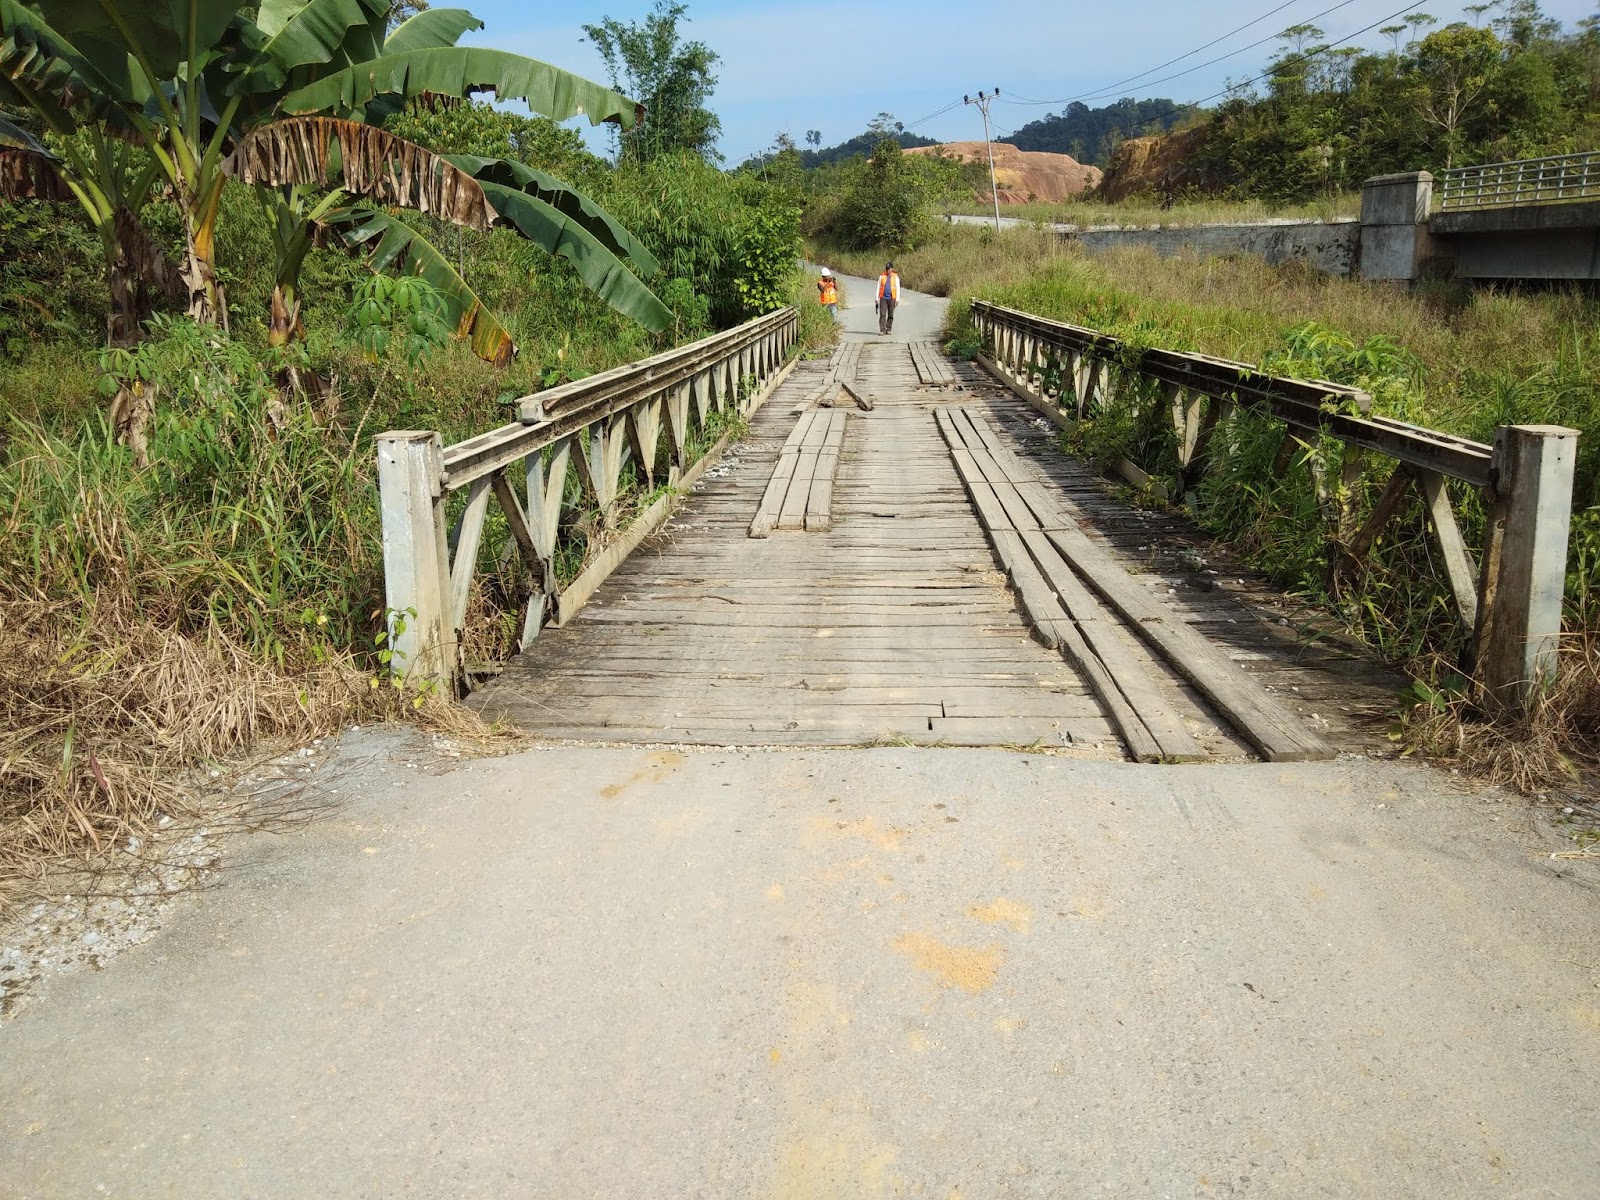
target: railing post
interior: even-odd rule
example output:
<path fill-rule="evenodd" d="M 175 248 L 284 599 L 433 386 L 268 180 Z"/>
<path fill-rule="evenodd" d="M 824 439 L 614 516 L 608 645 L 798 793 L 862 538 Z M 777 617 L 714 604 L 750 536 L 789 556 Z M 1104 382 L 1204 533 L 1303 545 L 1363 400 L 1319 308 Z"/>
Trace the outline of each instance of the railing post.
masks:
<path fill-rule="evenodd" d="M 1537 698 L 1554 678 L 1562 623 L 1568 543 L 1578 431 L 1560 426 L 1502 426 L 1496 431 L 1489 493 L 1490 509 L 1482 566 L 1476 645 L 1477 674 L 1487 699 L 1496 704 L 1521 709 Z"/>
<path fill-rule="evenodd" d="M 454 685 L 459 650 L 448 619 L 450 581 L 443 484 L 443 447 L 439 433 L 430 431 L 392 431 L 376 438 L 386 589 L 386 619 L 392 671 L 416 682 L 431 682 L 446 690 Z"/>

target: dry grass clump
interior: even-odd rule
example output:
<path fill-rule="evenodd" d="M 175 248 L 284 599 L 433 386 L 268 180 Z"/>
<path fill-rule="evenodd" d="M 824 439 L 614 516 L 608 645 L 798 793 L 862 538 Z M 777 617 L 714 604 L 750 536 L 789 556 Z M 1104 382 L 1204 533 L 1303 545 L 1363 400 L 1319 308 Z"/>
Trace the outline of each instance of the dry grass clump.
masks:
<path fill-rule="evenodd" d="M 1567 790 L 1593 790 L 1600 768 L 1600 634 L 1590 631 L 1566 639 L 1557 680 L 1545 697 L 1524 713 L 1488 720 L 1465 699 L 1417 704 L 1405 722 L 1407 740 L 1426 755 L 1452 763 L 1467 772 L 1527 794 Z"/>
<path fill-rule="evenodd" d="M 453 734 L 481 739 L 490 733 L 474 714 L 452 703 L 380 686 L 348 656 L 283 669 L 260 659 L 227 635 L 191 636 L 105 606 L 86 613 L 74 605 L 0 600 L 0 912 L 35 889 L 53 867 L 84 867 L 128 836 L 141 836 L 163 816 L 197 812 L 192 771 L 234 763 L 265 745 L 302 742 L 334 732 L 349 721 L 409 720 Z"/>

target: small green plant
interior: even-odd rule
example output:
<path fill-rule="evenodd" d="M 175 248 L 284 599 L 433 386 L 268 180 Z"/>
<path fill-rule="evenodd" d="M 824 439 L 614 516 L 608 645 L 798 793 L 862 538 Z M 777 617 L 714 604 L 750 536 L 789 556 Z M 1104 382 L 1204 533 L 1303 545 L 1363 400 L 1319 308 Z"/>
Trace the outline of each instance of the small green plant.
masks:
<path fill-rule="evenodd" d="M 452 333 L 447 321 L 448 305 L 442 293 L 421 276 L 391 277 L 375 273 L 357 285 L 347 316 L 347 327 L 355 343 L 373 363 L 387 354 L 392 345 L 397 346 L 406 362 L 416 366 L 446 344 Z"/>

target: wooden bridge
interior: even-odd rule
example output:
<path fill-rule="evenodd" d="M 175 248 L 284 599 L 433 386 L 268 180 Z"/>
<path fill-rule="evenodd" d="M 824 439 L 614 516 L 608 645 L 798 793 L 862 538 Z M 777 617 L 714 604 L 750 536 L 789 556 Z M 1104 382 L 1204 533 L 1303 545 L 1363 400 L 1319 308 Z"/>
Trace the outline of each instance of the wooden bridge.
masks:
<path fill-rule="evenodd" d="M 1349 540 L 1368 549 L 1410 485 L 1425 493 L 1465 621 L 1479 632 L 1495 686 L 1524 697 L 1554 654 L 1574 437 L 1566 430 L 1507 431 L 1501 447 L 1484 446 L 1364 415 L 1360 394 L 1326 384 L 1270 379 L 1244 365 L 1154 351 L 1138 364 L 1100 334 L 978 305 L 990 352 L 983 365 L 950 362 L 933 343 L 851 338 L 830 361 L 794 362 L 792 311 L 525 402 L 522 421 L 447 450 L 433 434 L 395 433 L 379 441 L 394 648 L 400 669 L 454 681 L 471 671 L 461 640 L 477 571 L 522 562 L 523 651 L 472 698 L 484 713 L 546 738 L 607 742 L 725 745 L 1000 745 L 1157 762 L 1229 758 L 1315 759 L 1371 745 L 1401 683 L 1232 561 L 1173 512 L 1136 507 L 1085 464 L 1060 453 L 1058 426 L 1093 414 L 1119 386 L 1140 386 L 1173 414 L 1186 475 L 1203 469 L 1207 445 L 1238 411 L 1271 414 L 1290 430 L 1319 429 L 1372 457 L 1398 458 L 1394 479 Z M 1450 479 L 1496 490 L 1496 521 L 1528 534 L 1494 539 L 1480 570 L 1455 526 L 1446 485 Z M 557 545 L 577 523 L 609 540 L 573 580 L 557 577 Z M 484 536 L 491 497 L 507 522 L 500 547 Z"/>

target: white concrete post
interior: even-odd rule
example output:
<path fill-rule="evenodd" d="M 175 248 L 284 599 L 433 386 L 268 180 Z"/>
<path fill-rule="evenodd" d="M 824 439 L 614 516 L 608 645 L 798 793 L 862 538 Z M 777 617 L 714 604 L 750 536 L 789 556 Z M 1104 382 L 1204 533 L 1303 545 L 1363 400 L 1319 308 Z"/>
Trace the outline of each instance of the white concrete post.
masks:
<path fill-rule="evenodd" d="M 446 690 L 455 686 L 458 648 L 448 617 L 450 583 L 443 482 L 443 447 L 439 433 L 429 431 L 393 431 L 376 438 L 386 587 L 386 608 L 392 671 L 415 682 L 431 682 Z"/>
<path fill-rule="evenodd" d="M 1538 697 L 1554 678 L 1561 630 L 1578 431 L 1560 426 L 1503 426 L 1497 430 L 1492 461 L 1489 522 L 1483 557 L 1476 643 L 1477 674 L 1490 702 L 1521 708 Z"/>

